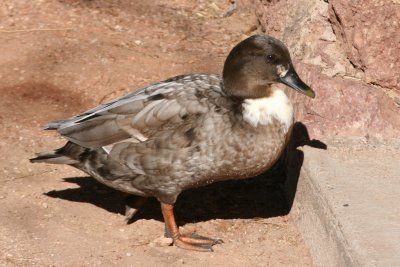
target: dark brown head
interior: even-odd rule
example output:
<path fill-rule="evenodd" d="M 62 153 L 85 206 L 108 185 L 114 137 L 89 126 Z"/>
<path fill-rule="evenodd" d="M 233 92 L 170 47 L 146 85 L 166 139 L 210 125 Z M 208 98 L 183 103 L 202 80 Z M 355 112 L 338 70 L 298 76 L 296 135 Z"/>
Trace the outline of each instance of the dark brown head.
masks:
<path fill-rule="evenodd" d="M 225 62 L 223 71 L 224 91 L 229 95 L 233 97 L 243 99 L 268 97 L 270 93 L 270 85 L 278 82 L 283 83 L 300 92 L 310 97 L 314 98 L 315 94 L 312 89 L 305 84 L 298 76 L 293 67 L 288 49 L 282 42 L 272 37 L 264 35 L 253 35 L 236 45 L 229 54 Z"/>

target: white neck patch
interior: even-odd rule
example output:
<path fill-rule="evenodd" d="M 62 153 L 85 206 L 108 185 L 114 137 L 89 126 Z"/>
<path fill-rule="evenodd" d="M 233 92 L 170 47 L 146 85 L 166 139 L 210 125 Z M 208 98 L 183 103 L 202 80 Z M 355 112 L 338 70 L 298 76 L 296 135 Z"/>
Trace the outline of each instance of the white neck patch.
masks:
<path fill-rule="evenodd" d="M 254 127 L 257 127 L 258 124 L 263 125 L 267 125 L 271 123 L 275 119 L 284 125 L 286 132 L 293 123 L 293 107 L 285 93 L 281 90 L 275 90 L 269 97 L 258 99 L 245 99 L 242 105 L 243 107 L 243 116 L 244 120 Z"/>

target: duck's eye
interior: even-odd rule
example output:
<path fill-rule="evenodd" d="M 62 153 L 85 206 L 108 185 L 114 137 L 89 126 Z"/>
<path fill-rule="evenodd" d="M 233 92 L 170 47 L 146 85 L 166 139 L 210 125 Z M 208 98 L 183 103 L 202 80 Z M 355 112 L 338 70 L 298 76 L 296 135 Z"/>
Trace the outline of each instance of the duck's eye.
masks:
<path fill-rule="evenodd" d="M 276 62 L 277 59 L 275 55 L 271 54 L 270 54 L 266 56 L 266 60 L 269 62 L 273 63 Z"/>

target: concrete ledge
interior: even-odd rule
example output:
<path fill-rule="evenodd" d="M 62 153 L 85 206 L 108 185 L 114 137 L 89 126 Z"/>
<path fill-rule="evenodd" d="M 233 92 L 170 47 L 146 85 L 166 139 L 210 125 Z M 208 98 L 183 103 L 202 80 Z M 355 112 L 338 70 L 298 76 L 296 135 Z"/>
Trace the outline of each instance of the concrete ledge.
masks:
<path fill-rule="evenodd" d="M 315 266 L 400 266 L 400 140 L 393 140 L 382 142 L 372 142 L 361 139 L 329 140 L 325 142 L 328 146 L 328 150 L 323 150 L 306 147 L 291 152 L 287 159 L 288 173 L 288 180 L 284 187 L 287 197 L 292 203 L 291 214 L 303 235 L 304 240 L 310 248 Z"/>

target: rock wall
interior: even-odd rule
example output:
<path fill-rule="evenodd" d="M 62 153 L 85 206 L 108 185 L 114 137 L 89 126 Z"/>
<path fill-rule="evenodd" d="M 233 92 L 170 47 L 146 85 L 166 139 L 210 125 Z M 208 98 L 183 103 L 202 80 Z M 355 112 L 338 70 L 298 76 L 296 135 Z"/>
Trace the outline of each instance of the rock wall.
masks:
<path fill-rule="evenodd" d="M 400 138 L 400 4 L 400 0 L 299 0 L 295 1 L 285 0 L 255 0 L 255 8 L 263 31 L 284 41 L 288 46 L 299 74 L 317 93 L 316 99 L 312 100 L 293 92 L 289 93 L 297 106 L 297 119 L 307 125 L 311 136 L 347 136 L 394 137 Z"/>

